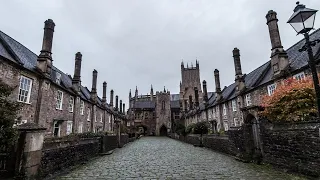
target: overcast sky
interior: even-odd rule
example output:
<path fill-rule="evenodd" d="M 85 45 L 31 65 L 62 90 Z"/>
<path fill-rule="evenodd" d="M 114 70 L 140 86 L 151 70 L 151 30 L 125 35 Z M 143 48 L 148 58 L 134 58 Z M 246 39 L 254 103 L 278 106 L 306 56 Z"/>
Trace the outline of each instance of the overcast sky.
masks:
<path fill-rule="evenodd" d="M 109 100 L 109 90 L 114 89 L 116 95 L 127 102 L 129 89 L 132 89 L 132 94 L 137 84 L 140 94 L 150 93 L 150 87 L 152 83 L 155 91 L 163 90 L 163 85 L 173 93 L 179 93 L 179 81 L 181 80 L 180 65 L 182 58 L 185 63 L 195 64 L 196 57 L 200 62 L 200 71 L 201 81 L 206 79 L 209 91 L 215 90 L 213 72 L 215 68 L 220 69 L 221 87 L 226 86 L 234 82 L 234 67 L 232 53 L 233 47 L 239 47 L 243 73 L 248 73 L 269 60 L 271 46 L 265 16 L 270 8 L 278 13 L 280 33 L 283 46 L 285 50 L 303 37 L 296 35 L 295 31 L 286 22 L 293 12 L 296 0 L 209 0 L 205 1 L 195 0 L 95 0 L 0 0 L 1 7 L 0 16 L 0 30 L 6 33 L 24 45 L 37 54 L 41 51 L 44 21 L 49 18 L 53 19 L 56 25 L 53 43 L 53 64 L 64 72 L 73 75 L 74 69 L 74 57 L 76 52 L 80 51 L 83 55 L 81 80 L 83 85 L 91 89 L 92 69 L 98 69 L 98 95 L 102 97 L 102 82 L 106 81 L 108 85 L 108 102 Z M 320 9 L 320 0 L 305 0 L 300 2 L 310 8 Z M 320 28 L 320 15 L 315 22 L 315 28 Z"/>

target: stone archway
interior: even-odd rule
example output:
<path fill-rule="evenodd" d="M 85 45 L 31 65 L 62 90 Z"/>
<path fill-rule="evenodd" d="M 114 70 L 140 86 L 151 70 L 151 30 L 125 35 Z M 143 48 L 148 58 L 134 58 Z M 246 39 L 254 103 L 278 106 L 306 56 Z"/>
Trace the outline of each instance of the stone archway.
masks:
<path fill-rule="evenodd" d="M 167 134 L 167 127 L 164 125 L 163 124 L 160 128 L 160 136 L 167 136 L 168 132 Z"/>
<path fill-rule="evenodd" d="M 145 125 L 140 125 L 136 126 L 136 131 L 138 135 L 145 135 L 143 136 L 148 135 L 148 127 Z"/>

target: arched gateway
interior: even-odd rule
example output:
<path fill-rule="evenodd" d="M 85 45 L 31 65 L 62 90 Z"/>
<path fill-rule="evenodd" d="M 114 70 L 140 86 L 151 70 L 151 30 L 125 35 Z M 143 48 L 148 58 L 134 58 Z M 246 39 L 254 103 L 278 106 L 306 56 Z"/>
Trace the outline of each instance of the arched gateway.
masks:
<path fill-rule="evenodd" d="M 167 136 L 167 129 L 165 125 L 162 125 L 160 129 L 160 136 Z"/>

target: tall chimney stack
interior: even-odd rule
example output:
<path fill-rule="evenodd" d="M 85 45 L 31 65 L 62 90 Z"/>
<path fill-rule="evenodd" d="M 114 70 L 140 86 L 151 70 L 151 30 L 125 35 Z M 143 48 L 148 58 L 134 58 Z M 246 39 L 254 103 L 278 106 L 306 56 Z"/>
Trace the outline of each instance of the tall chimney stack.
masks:
<path fill-rule="evenodd" d="M 220 70 L 216 69 L 214 71 L 215 80 L 216 92 L 217 96 L 217 100 L 220 100 L 222 98 L 222 94 L 220 86 L 220 82 L 219 71 Z"/>
<path fill-rule="evenodd" d="M 288 56 L 281 43 L 281 40 L 278 25 L 277 23 L 278 21 L 276 12 L 272 10 L 269 10 L 266 16 L 269 32 L 272 49 L 271 50 L 271 66 L 273 71 L 273 75 L 275 76 L 282 75 L 288 67 L 289 65 Z"/>
<path fill-rule="evenodd" d="M 203 93 L 204 91 L 203 98 L 204 102 L 207 103 L 208 101 L 208 96 L 207 89 L 207 85 L 205 80 L 203 80 Z"/>
<path fill-rule="evenodd" d="M 72 81 L 73 88 L 78 92 L 80 92 L 81 82 L 81 68 L 82 58 L 82 54 L 79 52 L 78 51 L 75 55 L 75 60 L 74 75 Z"/>
<path fill-rule="evenodd" d="M 120 113 L 122 113 L 122 100 L 120 100 Z"/>
<path fill-rule="evenodd" d="M 41 50 L 37 60 L 37 68 L 48 77 L 50 77 L 51 73 L 52 65 L 52 47 L 54 30 L 55 24 L 52 19 L 49 19 L 45 21 L 43 40 L 42 49 L 43 50 Z"/>
<path fill-rule="evenodd" d="M 115 101 L 116 105 L 115 103 L 116 106 L 115 108 L 117 112 L 118 110 L 118 95 L 114 96 L 116 97 L 116 103 Z"/>
<path fill-rule="evenodd" d="M 233 53 L 234 62 L 235 70 L 235 81 L 237 85 L 237 91 L 239 92 L 245 89 L 244 76 L 243 78 L 241 67 L 240 56 L 240 52 L 238 48 L 234 48 Z"/>
<path fill-rule="evenodd" d="M 125 105 L 125 103 L 123 103 L 123 114 L 126 114 Z"/>
<path fill-rule="evenodd" d="M 113 89 L 111 89 L 110 94 L 110 106 L 113 107 L 114 93 Z"/>
<path fill-rule="evenodd" d="M 107 100 L 106 99 L 106 92 L 107 88 L 107 84 L 104 80 L 103 85 L 103 89 L 102 102 L 103 105 L 106 105 Z"/>
<path fill-rule="evenodd" d="M 97 102 L 97 89 L 96 91 L 97 83 L 97 76 L 98 72 L 94 69 L 93 71 L 92 82 L 91 96 L 91 100 L 95 102 Z"/>

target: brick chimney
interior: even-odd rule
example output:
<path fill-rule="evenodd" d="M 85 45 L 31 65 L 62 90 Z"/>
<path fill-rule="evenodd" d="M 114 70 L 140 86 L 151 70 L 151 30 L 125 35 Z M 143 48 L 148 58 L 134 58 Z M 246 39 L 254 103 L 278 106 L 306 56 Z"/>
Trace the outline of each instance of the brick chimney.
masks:
<path fill-rule="evenodd" d="M 203 93 L 204 91 L 203 97 L 204 103 L 207 103 L 208 101 L 207 85 L 205 80 L 203 80 Z"/>
<path fill-rule="evenodd" d="M 111 89 L 110 94 L 110 106 L 113 107 L 114 93 L 113 89 Z"/>
<path fill-rule="evenodd" d="M 234 48 L 233 53 L 234 62 L 235 70 L 235 81 L 237 85 L 237 90 L 235 91 L 239 92 L 243 91 L 245 88 L 245 83 L 244 78 L 242 74 L 240 58 L 240 52 L 238 48 Z"/>
<path fill-rule="evenodd" d="M 194 88 L 195 98 L 195 106 L 198 107 L 199 107 L 199 92 L 197 87 Z"/>
<path fill-rule="evenodd" d="M 106 96 L 107 84 L 104 80 L 103 85 L 103 92 L 102 99 L 102 103 L 105 107 L 107 101 L 106 98 Z"/>
<path fill-rule="evenodd" d="M 288 67 L 289 65 L 288 57 L 286 52 L 283 48 L 281 41 L 278 25 L 277 23 L 278 21 L 276 12 L 272 10 L 269 10 L 266 16 L 267 22 L 267 23 L 269 30 L 270 39 L 272 48 L 271 51 L 271 66 L 273 71 L 273 75 L 275 76 L 282 75 Z"/>
<path fill-rule="evenodd" d="M 122 100 L 120 100 L 120 113 L 122 113 Z"/>
<path fill-rule="evenodd" d="M 123 103 L 123 114 L 126 114 L 125 105 L 125 103 Z"/>
<path fill-rule="evenodd" d="M 91 96 L 91 100 L 96 103 L 97 101 L 97 88 L 96 90 L 97 86 L 97 75 L 98 73 L 94 68 L 92 78 L 92 83 Z"/>
<path fill-rule="evenodd" d="M 54 30 L 55 24 L 52 19 L 49 19 L 45 21 L 43 40 L 42 49 L 43 50 L 41 50 L 37 60 L 37 68 L 48 77 L 50 77 L 51 73 L 52 65 L 52 47 Z"/>
<path fill-rule="evenodd" d="M 118 95 L 115 96 L 116 98 L 115 102 L 116 100 L 115 104 L 116 102 L 115 106 L 115 110 L 118 111 Z"/>
<path fill-rule="evenodd" d="M 82 58 L 82 54 L 79 52 L 78 51 L 75 55 L 75 60 L 74 75 L 72 81 L 73 88 L 78 92 L 80 92 L 81 82 L 81 68 Z"/>
<path fill-rule="evenodd" d="M 216 92 L 217 96 L 217 100 L 220 100 L 222 98 L 222 94 L 220 84 L 219 70 L 217 69 L 215 69 L 214 72 L 215 80 Z"/>

